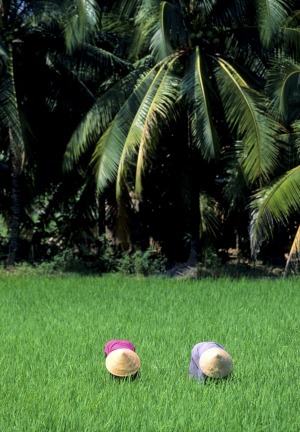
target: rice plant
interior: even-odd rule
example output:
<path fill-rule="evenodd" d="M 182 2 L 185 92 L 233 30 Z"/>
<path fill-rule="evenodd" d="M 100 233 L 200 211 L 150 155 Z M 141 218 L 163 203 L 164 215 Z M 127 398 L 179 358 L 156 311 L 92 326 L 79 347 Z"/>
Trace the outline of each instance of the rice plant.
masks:
<path fill-rule="evenodd" d="M 300 428 L 299 401 L 299 279 L 254 280 L 240 279 L 175 280 L 164 278 L 137 278 L 112 275 L 101 277 L 86 277 L 66 276 L 54 277 L 1 275 L 0 280 L 0 336 L 1 340 L 0 363 L 0 432 L 62 432 L 143 431 L 148 432 L 243 431 L 298 432 Z M 233 358 L 234 367 L 230 378 L 222 381 L 209 380 L 202 384 L 189 379 L 188 373 L 191 349 L 197 342 L 212 340 L 224 345 Z M 120 338 L 133 341 L 141 360 L 140 378 L 132 382 L 118 381 L 111 378 L 106 369 L 103 349 L 107 340 Z"/>

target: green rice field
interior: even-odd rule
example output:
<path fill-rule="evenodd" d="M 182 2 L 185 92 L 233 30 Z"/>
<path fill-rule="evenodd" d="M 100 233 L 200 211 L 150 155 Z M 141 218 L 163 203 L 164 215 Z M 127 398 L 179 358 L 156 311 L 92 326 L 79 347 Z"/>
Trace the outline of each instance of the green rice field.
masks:
<path fill-rule="evenodd" d="M 300 345 L 300 280 L 295 278 L 261 279 L 257 280 L 233 279 L 174 280 L 165 278 L 138 278 L 110 275 L 99 277 L 56 276 L 26 276 L 9 274 L 0 276 L 0 432 L 137 432 L 161 432 L 260 432 L 300 432 Z M 197 342 L 214 340 L 225 347 L 233 358 L 234 366 L 231 376 L 226 380 L 201 383 L 189 379 L 188 373 L 191 350 Z M 134 343 L 141 360 L 140 378 L 132 382 L 113 380 L 105 369 L 104 346 L 109 339 L 129 339 Z"/>

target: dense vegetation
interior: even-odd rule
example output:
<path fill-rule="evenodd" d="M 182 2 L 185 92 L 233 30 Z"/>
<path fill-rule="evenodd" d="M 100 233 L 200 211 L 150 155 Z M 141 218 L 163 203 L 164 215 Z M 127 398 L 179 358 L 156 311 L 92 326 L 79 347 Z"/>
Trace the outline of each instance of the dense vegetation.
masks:
<path fill-rule="evenodd" d="M 0 41 L 0 252 L 2 262 L 9 266 L 21 261 L 33 263 L 46 262 L 67 255 L 102 271 L 110 270 L 116 261 L 144 252 L 150 260 L 158 260 L 157 270 L 165 262 L 169 268 L 176 262 L 192 261 L 195 256 L 201 263 L 217 259 L 222 264 L 230 258 L 230 250 L 245 260 L 259 260 L 292 269 L 298 258 L 300 235 L 298 220 L 300 197 L 299 138 L 300 6 L 298 1 L 224 0 L 116 0 L 112 1 L 80 0 L 1 0 Z"/>

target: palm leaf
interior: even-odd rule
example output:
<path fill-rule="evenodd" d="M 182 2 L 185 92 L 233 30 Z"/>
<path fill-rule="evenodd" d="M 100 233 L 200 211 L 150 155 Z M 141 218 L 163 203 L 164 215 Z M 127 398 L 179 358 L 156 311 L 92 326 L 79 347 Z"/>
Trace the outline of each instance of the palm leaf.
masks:
<path fill-rule="evenodd" d="M 18 108 L 16 98 L 14 93 L 12 84 L 10 76 L 5 76 L 0 81 L 0 123 L 4 126 L 11 130 L 14 140 L 16 147 L 17 152 L 24 152 L 23 142 L 23 138 Z M 19 144 L 22 146 L 18 149 Z"/>
<path fill-rule="evenodd" d="M 299 58 L 300 50 L 300 30 L 299 26 L 300 18 L 300 10 L 296 10 L 291 12 L 285 23 L 283 30 L 283 37 L 285 48 L 291 49 L 290 53 L 292 56 L 294 55 L 296 59 Z"/>
<path fill-rule="evenodd" d="M 279 162 L 278 157 L 279 156 L 280 144 L 277 139 L 278 134 L 281 129 L 279 124 L 269 115 L 266 113 L 267 101 L 261 94 L 250 89 L 246 82 L 232 66 L 220 57 L 218 60 L 219 67 L 215 73 L 227 120 L 233 134 L 237 134 L 236 138 L 243 141 L 243 150 L 240 161 L 241 166 L 244 171 L 245 177 L 250 184 L 259 181 L 260 183 L 267 182 L 277 166 Z"/>
<path fill-rule="evenodd" d="M 179 12 L 179 10 L 170 3 L 165 1 L 160 3 L 160 14 L 156 26 L 156 30 L 152 38 L 150 48 L 155 58 L 159 61 L 169 56 L 177 50 L 188 44 L 188 35 L 187 35 L 183 19 Z"/>
<path fill-rule="evenodd" d="M 269 47 L 274 37 L 278 35 L 279 30 L 282 28 L 287 17 L 288 17 L 289 11 L 290 2 L 285 0 L 259 0 L 256 2 L 257 8 L 257 21 L 259 29 L 261 40 L 265 47 Z"/>
<path fill-rule="evenodd" d="M 60 27 L 64 36 L 67 52 L 72 53 L 74 49 L 86 42 L 91 41 L 99 29 L 100 17 L 100 9 L 96 0 L 40 0 L 31 2 L 24 7 L 24 2 L 19 2 L 19 7 L 23 8 L 22 15 L 25 24 L 31 27 L 38 26 L 44 29 L 53 27 L 53 22 Z M 24 19 L 26 16 L 26 22 Z"/>
<path fill-rule="evenodd" d="M 209 16 L 213 9 L 213 8 L 217 2 L 217 0 L 203 0 L 200 2 L 197 0 L 190 0 L 190 9 L 193 10 L 195 9 L 199 12 L 197 13 L 201 12 L 201 15 L 204 15 L 205 17 Z"/>
<path fill-rule="evenodd" d="M 118 13 L 114 12 L 101 12 L 101 30 L 100 37 L 105 37 L 106 34 L 110 34 L 120 36 L 126 36 L 134 31 L 133 24 L 131 19 L 125 19 L 121 12 Z"/>
<path fill-rule="evenodd" d="M 131 45 L 130 56 L 134 61 L 141 55 L 148 52 L 148 49 L 151 44 L 151 39 L 155 33 L 159 30 L 157 23 L 159 22 L 160 8 L 160 1 L 156 0 L 146 0 L 148 1 L 143 1 L 135 17 L 135 30 Z"/>
<path fill-rule="evenodd" d="M 111 124 L 99 140 L 96 146 L 92 160 L 95 165 L 96 179 L 98 189 L 102 191 L 108 184 L 116 179 L 121 156 L 126 138 L 133 120 L 145 94 L 152 82 L 156 74 L 156 69 L 152 69 L 143 75 L 141 73 L 141 78 L 134 92 L 129 97 L 121 108 Z"/>
<path fill-rule="evenodd" d="M 118 82 L 98 99 L 82 120 L 72 135 L 65 152 L 63 163 L 63 169 L 67 171 L 71 170 L 84 152 L 92 145 L 96 143 L 101 135 L 108 127 L 110 123 L 121 108 L 125 100 L 129 97 L 133 90 L 138 77 L 147 69 L 142 67 L 134 71 Z"/>
<path fill-rule="evenodd" d="M 168 121 L 169 112 L 172 110 L 178 89 L 176 82 L 176 78 L 171 72 L 169 67 L 164 62 L 164 64 L 154 68 L 147 73 L 141 80 L 133 93 L 128 100 L 123 106 L 108 129 L 100 140 L 94 154 L 93 160 L 96 164 L 96 173 L 98 187 L 102 190 L 108 183 L 116 179 L 116 194 L 119 199 L 122 186 L 122 181 L 126 176 L 126 171 L 128 163 L 137 152 L 140 146 L 140 151 L 138 157 L 137 180 L 137 187 L 139 190 L 141 184 L 139 178 L 145 163 L 146 147 L 148 153 L 154 148 L 160 134 L 158 118 L 162 118 L 164 121 Z"/>
<path fill-rule="evenodd" d="M 120 0 L 113 5 L 113 10 L 117 10 L 121 17 L 130 17 L 134 16 L 139 7 L 142 0 Z"/>
<path fill-rule="evenodd" d="M 199 196 L 200 210 L 199 238 L 201 239 L 206 232 L 209 238 L 217 238 L 220 233 L 221 224 L 218 216 L 218 212 L 219 204 L 216 199 L 209 195 L 205 192 L 201 191 Z"/>
<path fill-rule="evenodd" d="M 278 58 L 274 63 L 272 68 L 269 70 L 266 88 L 270 95 L 271 99 L 271 107 L 274 114 L 286 121 L 290 112 L 291 100 L 299 95 L 300 86 L 299 82 L 300 74 L 300 66 L 299 64 L 288 59 L 281 61 Z M 295 115 L 299 115 L 295 113 Z"/>
<path fill-rule="evenodd" d="M 67 8 L 67 15 L 64 21 L 64 33 L 67 51 L 71 52 L 79 45 L 92 39 L 99 28 L 100 16 L 100 10 L 96 0 L 76 0 L 75 4 Z"/>
<path fill-rule="evenodd" d="M 25 147 L 21 117 L 21 113 L 19 109 L 15 86 L 15 77 L 13 65 L 12 48 L 10 45 L 6 66 L 7 68 L 7 72 L 1 76 L 0 85 L 0 123 L 4 126 L 8 128 L 10 137 L 10 149 L 13 154 L 18 165 L 18 169 L 22 171 L 25 155 Z"/>
<path fill-rule="evenodd" d="M 293 134 L 289 134 L 289 138 L 290 137 L 294 138 L 296 147 L 296 155 L 297 161 L 299 161 L 300 155 L 300 120 L 296 120 L 296 121 L 292 123 L 292 130 Z"/>
<path fill-rule="evenodd" d="M 205 65 L 200 54 L 199 46 L 189 56 L 189 65 L 183 78 L 181 96 L 185 99 L 187 104 L 189 107 L 189 118 L 191 125 L 191 131 L 193 143 L 199 148 L 200 148 L 205 159 L 210 160 L 216 156 L 218 149 L 218 137 L 212 120 L 211 103 L 213 96 L 213 90 L 210 83 Z"/>
<path fill-rule="evenodd" d="M 250 238 L 252 255 L 255 255 L 264 239 L 272 235 L 272 230 L 275 222 L 285 224 L 288 222 L 290 216 L 300 210 L 300 164 L 298 166 L 290 170 L 271 186 L 264 189 L 255 194 L 250 206 L 252 210 L 250 229 Z"/>
<path fill-rule="evenodd" d="M 113 74 L 122 74 L 129 73 L 133 68 L 131 64 L 115 55 L 110 52 L 98 47 L 88 44 L 83 44 L 81 49 L 74 52 L 71 59 L 74 62 L 78 57 L 79 71 L 79 77 L 85 78 L 89 74 L 93 77 L 99 79 L 99 74 L 106 77 Z"/>
<path fill-rule="evenodd" d="M 293 264 L 293 261 L 296 257 L 296 259 L 299 263 L 300 249 L 300 225 L 299 225 L 295 236 L 290 250 L 288 256 L 285 268 L 284 274 L 287 275 L 288 271 L 289 271 Z"/>
<path fill-rule="evenodd" d="M 144 99 L 140 109 L 137 114 L 136 119 L 139 125 L 139 135 L 136 140 L 139 147 L 137 160 L 135 188 L 137 196 L 141 195 L 142 187 L 142 175 L 145 169 L 147 163 L 155 149 L 160 136 L 161 122 L 164 128 L 169 125 L 171 119 L 175 118 L 175 106 L 179 85 L 179 78 L 171 72 L 173 64 L 177 60 L 176 58 L 169 63 L 167 69 L 165 65 L 159 71 L 152 85 Z M 129 133 L 127 141 L 130 142 L 131 138 Z M 123 153 L 126 158 L 126 151 Z"/>

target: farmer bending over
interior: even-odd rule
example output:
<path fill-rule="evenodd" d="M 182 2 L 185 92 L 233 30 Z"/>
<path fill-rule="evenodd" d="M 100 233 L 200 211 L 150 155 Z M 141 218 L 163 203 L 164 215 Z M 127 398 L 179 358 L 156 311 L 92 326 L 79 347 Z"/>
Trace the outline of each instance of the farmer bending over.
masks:
<path fill-rule="evenodd" d="M 230 373 L 233 366 L 233 362 L 231 357 L 227 351 L 220 345 L 214 342 L 201 342 L 194 346 L 191 352 L 191 358 L 189 372 L 190 378 L 195 378 L 199 380 L 205 380 L 206 377 L 217 378 L 223 378 L 227 377 Z"/>
<path fill-rule="evenodd" d="M 140 366 L 140 361 L 139 356 L 135 353 L 135 348 L 132 342 L 127 340 L 111 340 L 105 344 L 104 350 L 106 358 L 106 367 L 112 376 L 122 379 L 123 378 L 129 378 L 132 380 L 136 378 L 138 374 Z"/>

